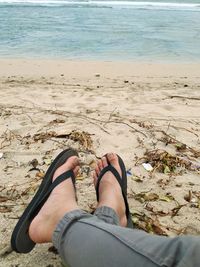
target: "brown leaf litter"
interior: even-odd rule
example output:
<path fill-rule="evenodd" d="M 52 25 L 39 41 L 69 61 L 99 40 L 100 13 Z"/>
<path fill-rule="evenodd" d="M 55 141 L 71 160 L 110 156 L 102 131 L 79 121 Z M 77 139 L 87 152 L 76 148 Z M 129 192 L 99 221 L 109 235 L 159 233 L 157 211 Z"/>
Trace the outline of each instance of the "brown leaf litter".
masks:
<path fill-rule="evenodd" d="M 53 131 L 38 133 L 33 136 L 33 140 L 36 142 L 38 141 L 45 142 L 45 141 L 54 137 L 55 138 L 69 139 L 79 143 L 83 148 L 89 150 L 92 148 L 93 142 L 91 138 L 91 134 L 87 133 L 89 132 L 81 131 L 76 131 L 74 130 L 69 133 L 64 133 L 66 132 L 60 133 L 56 133 L 58 132 Z"/>
<path fill-rule="evenodd" d="M 146 162 L 150 163 L 153 167 L 153 171 L 158 171 L 165 174 L 170 173 L 176 173 L 180 174 L 183 170 L 187 170 L 192 171 L 200 170 L 200 165 L 196 164 L 192 161 L 186 157 L 182 157 L 178 155 L 172 155 L 167 152 L 167 151 L 160 149 L 155 149 L 157 150 L 146 151 L 143 157 L 137 161 L 137 165 L 141 162 Z"/>

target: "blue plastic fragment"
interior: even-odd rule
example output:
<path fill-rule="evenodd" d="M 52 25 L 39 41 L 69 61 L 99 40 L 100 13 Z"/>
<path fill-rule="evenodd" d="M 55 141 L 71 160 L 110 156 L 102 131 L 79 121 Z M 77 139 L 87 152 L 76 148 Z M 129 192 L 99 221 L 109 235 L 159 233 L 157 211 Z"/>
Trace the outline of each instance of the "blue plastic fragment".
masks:
<path fill-rule="evenodd" d="M 132 175 L 131 170 L 130 168 L 129 171 L 128 169 L 126 173 L 128 174 L 126 175 Z"/>

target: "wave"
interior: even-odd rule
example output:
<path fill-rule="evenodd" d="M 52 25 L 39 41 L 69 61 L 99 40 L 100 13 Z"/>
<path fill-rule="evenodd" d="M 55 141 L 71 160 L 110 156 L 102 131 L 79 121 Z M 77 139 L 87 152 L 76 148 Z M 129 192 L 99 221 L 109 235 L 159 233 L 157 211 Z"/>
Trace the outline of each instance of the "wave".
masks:
<path fill-rule="evenodd" d="M 148 9 L 158 9 L 183 10 L 200 11 L 200 3 L 181 3 L 159 2 L 155 2 L 125 1 L 90 1 L 92 0 L 84 1 L 80 1 L 52 0 L 0 0 L 0 4 L 19 5 L 29 5 L 50 6 L 78 6 L 101 7 L 105 7 L 116 8 L 114 7 L 123 8 Z"/>

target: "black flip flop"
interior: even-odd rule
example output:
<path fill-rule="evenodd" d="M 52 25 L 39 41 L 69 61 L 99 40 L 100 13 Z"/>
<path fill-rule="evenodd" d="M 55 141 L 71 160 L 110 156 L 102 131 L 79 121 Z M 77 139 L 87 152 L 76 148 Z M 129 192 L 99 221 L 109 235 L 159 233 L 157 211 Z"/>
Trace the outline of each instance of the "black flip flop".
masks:
<path fill-rule="evenodd" d="M 57 168 L 64 164 L 66 160 L 73 156 L 78 156 L 77 152 L 71 149 L 67 149 L 62 152 L 57 156 L 49 167 L 37 192 L 23 213 L 16 225 L 13 231 L 11 239 L 11 246 L 13 250 L 19 253 L 28 253 L 34 248 L 35 244 L 30 238 L 28 234 L 28 230 L 30 225 L 32 221 L 44 204 L 52 191 L 55 187 L 66 179 L 71 178 L 75 187 L 75 179 L 74 174 L 72 170 L 66 172 L 57 177 L 53 183 L 52 182 L 53 175 Z"/>
<path fill-rule="evenodd" d="M 97 201 L 99 201 L 99 188 L 100 182 L 104 174 L 109 171 L 112 172 L 112 173 L 118 182 L 121 188 L 124 201 L 126 209 L 127 225 L 128 228 L 133 228 L 133 224 L 130 211 L 129 208 L 129 206 L 127 198 L 127 178 L 126 169 L 123 160 L 117 155 L 122 174 L 122 176 L 120 176 L 120 175 L 116 169 L 111 165 L 106 155 L 104 156 L 107 158 L 108 166 L 102 169 L 102 171 L 101 171 L 97 181 L 96 190 Z"/>

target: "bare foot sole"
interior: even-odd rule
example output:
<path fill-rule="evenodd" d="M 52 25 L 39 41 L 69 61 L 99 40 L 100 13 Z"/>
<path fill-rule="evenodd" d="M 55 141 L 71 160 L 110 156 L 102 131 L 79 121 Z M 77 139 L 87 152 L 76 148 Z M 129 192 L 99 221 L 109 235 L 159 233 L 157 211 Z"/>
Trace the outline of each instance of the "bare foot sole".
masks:
<path fill-rule="evenodd" d="M 100 182 L 99 189 L 99 198 L 98 207 L 106 206 L 111 208 L 114 209 L 118 216 L 120 221 L 120 225 L 123 226 L 127 226 L 126 210 L 121 188 L 118 182 L 114 176 L 114 175 L 109 171 L 105 173 Z M 94 184 L 96 188 L 98 177 L 103 168 L 107 167 L 108 163 L 106 157 L 103 157 L 102 159 L 97 162 L 97 165 L 93 174 Z M 106 155 L 108 159 L 110 164 L 117 170 L 121 177 L 122 174 L 117 155 L 113 153 L 110 153 Z"/>
<path fill-rule="evenodd" d="M 56 187 L 54 189 L 45 203 L 37 215 L 33 220 L 30 225 L 29 230 L 29 235 L 32 241 L 36 243 L 42 243 L 51 242 L 53 233 L 57 224 L 67 212 L 78 209 L 78 206 L 76 201 L 75 190 L 71 179 L 67 179 L 60 184 Z M 55 171 L 52 181 L 53 181 L 60 175 L 65 172 L 69 170 L 73 171 L 75 176 L 77 175 L 79 168 L 79 162 L 78 157 L 74 156 L 69 158 L 66 162 Z"/>

